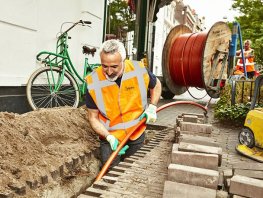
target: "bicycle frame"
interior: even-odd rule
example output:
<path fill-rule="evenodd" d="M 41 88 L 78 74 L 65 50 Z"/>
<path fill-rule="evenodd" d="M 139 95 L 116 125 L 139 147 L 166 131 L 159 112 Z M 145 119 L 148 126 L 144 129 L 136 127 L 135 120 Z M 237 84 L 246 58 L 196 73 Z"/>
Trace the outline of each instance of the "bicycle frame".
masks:
<path fill-rule="evenodd" d="M 90 22 L 87 22 L 79 21 L 75 23 L 71 26 L 71 27 L 59 36 L 56 45 L 56 53 L 51 52 L 47 51 L 43 51 L 38 54 L 36 58 L 43 63 L 48 66 L 49 66 L 51 71 L 52 71 L 52 67 L 60 67 L 62 72 L 62 74 L 56 83 L 55 87 L 54 88 L 50 86 L 49 85 L 50 91 L 51 92 L 56 92 L 62 85 L 62 84 L 64 77 L 65 71 L 68 71 L 72 76 L 78 85 L 80 95 L 82 96 L 85 94 L 86 90 L 86 83 L 84 79 L 89 73 L 93 71 L 93 69 L 97 67 L 100 64 L 90 64 L 88 63 L 88 59 L 89 58 L 85 57 L 84 68 L 83 77 L 80 76 L 76 70 L 70 58 L 70 56 L 67 49 L 68 49 L 68 44 L 67 44 L 69 37 L 67 32 L 80 23 L 85 24 L 83 23 L 90 24 Z M 39 58 L 43 55 L 47 56 L 43 59 Z M 54 83 L 54 77 L 52 72 L 52 79 Z M 79 79 L 81 83 L 78 83 L 77 79 Z M 49 84 L 51 84 L 50 81 Z"/>

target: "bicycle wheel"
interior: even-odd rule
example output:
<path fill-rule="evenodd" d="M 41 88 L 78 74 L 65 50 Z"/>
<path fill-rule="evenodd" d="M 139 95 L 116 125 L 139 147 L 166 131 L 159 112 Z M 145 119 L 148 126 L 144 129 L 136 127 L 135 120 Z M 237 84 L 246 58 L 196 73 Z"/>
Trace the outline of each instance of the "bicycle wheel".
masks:
<path fill-rule="evenodd" d="M 64 106 L 68 106 L 77 107 L 79 102 L 79 91 L 78 86 L 75 80 L 69 72 L 65 71 L 63 78 L 62 74 L 62 70 L 57 67 L 53 67 L 51 72 L 50 67 L 44 67 L 35 71 L 31 76 L 28 81 L 27 86 L 27 98 L 29 103 L 33 110 L 41 108 L 48 108 Z M 61 80 L 60 86 L 55 91 L 55 87 L 56 87 Z"/>

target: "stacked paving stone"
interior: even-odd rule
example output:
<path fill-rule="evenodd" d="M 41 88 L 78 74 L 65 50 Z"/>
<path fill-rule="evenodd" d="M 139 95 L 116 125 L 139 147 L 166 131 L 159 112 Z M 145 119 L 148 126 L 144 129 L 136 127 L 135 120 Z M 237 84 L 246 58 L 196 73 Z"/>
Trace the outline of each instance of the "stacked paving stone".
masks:
<path fill-rule="evenodd" d="M 228 193 L 222 190 L 223 182 L 223 175 L 218 171 L 218 167 L 221 165 L 222 157 L 222 149 L 211 137 L 212 125 L 206 123 L 207 119 L 205 115 L 199 114 L 182 114 L 182 116 L 178 116 L 177 120 L 177 124 L 175 127 L 175 143 L 172 148 L 171 162 L 168 167 L 168 179 L 165 183 L 164 188 L 163 198 L 185 198 L 192 197 L 199 198 L 228 197 Z"/>
<path fill-rule="evenodd" d="M 232 197 L 236 198 L 245 197 L 263 197 L 262 187 L 263 171 L 263 166 L 255 163 L 250 165 L 246 164 L 235 164 L 232 169 L 228 168 L 224 170 L 221 166 L 222 160 L 222 149 L 215 138 L 211 136 L 212 129 L 212 125 L 207 123 L 207 118 L 202 114 L 183 114 L 177 117 L 175 129 L 169 128 L 158 130 L 150 141 L 145 145 L 134 155 L 126 159 L 117 166 L 113 167 L 100 181 L 96 181 L 91 187 L 87 188 L 83 194 L 79 195 L 79 198 L 96 197 L 140 197 L 187 198 L 191 197 L 198 198 L 225 198 Z"/>
<path fill-rule="evenodd" d="M 138 198 L 143 197 L 147 197 L 151 198 L 156 197 L 162 197 L 163 193 L 163 188 L 165 180 L 167 180 L 167 168 L 168 160 L 170 160 L 170 155 L 172 147 L 172 141 L 174 138 L 174 132 L 172 128 L 162 127 L 163 129 L 156 130 L 153 138 L 138 151 L 134 155 L 127 158 L 117 166 L 113 167 L 101 180 L 94 182 L 92 186 L 86 189 L 86 191 L 82 194 L 78 196 L 78 198 L 97 197 L 128 197 L 126 198 L 134 197 Z"/>
<path fill-rule="evenodd" d="M 262 198 L 263 196 L 263 165 L 260 163 L 243 163 L 245 162 L 241 163 L 234 164 L 232 169 L 228 169 L 224 170 L 224 179 L 225 185 L 231 195 L 236 198 L 240 197 L 258 198 Z"/>

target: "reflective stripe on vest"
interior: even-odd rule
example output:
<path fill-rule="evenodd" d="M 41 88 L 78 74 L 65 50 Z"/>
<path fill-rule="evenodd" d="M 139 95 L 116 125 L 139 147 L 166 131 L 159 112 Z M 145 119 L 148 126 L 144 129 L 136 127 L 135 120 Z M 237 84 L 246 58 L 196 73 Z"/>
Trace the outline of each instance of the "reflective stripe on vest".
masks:
<path fill-rule="evenodd" d="M 250 58 L 245 58 L 245 65 L 248 66 L 252 66 L 253 65 L 254 67 L 254 58 L 252 57 Z M 254 50 L 250 49 L 244 52 L 244 56 L 247 56 Z M 243 62 L 242 58 L 240 58 L 237 63 L 237 65 L 242 66 L 243 66 Z"/>
<path fill-rule="evenodd" d="M 115 130 L 126 129 L 134 126 L 139 123 L 139 118 L 129 121 L 116 124 L 114 126 L 110 126 L 110 121 L 108 117 L 107 118 L 106 108 L 104 103 L 103 98 L 102 88 L 107 86 L 116 85 L 116 83 L 114 82 L 108 81 L 107 79 L 103 80 L 99 80 L 98 72 L 94 72 L 91 74 L 92 78 L 92 82 L 87 85 L 89 91 L 94 90 L 95 92 L 96 99 L 97 103 L 96 103 L 99 110 L 102 115 L 107 119 L 106 122 L 100 119 L 101 123 L 104 125 L 107 130 L 111 131 Z M 138 62 L 132 61 L 134 69 L 133 71 L 124 72 L 122 77 L 122 81 L 128 80 L 132 78 L 137 77 L 136 78 L 138 82 L 138 86 L 140 90 L 141 97 L 142 98 L 138 98 L 139 101 L 141 99 L 141 103 L 144 109 L 146 108 L 147 104 L 147 87 L 145 87 L 144 74 L 147 74 L 147 70 L 143 67 L 140 67 Z"/>
<path fill-rule="evenodd" d="M 254 64 L 253 60 L 252 62 L 249 62 L 249 61 L 247 58 L 245 64 L 246 66 L 253 65 L 254 65 Z M 239 66 L 243 66 L 243 62 L 241 58 L 240 60 L 242 61 L 238 61 L 237 65 Z"/>

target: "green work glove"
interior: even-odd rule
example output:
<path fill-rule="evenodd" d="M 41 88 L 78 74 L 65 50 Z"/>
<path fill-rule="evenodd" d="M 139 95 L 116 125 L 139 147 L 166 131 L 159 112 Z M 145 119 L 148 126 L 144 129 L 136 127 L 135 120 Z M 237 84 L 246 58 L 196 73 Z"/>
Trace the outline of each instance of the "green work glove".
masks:
<path fill-rule="evenodd" d="M 157 114 L 156 113 L 157 107 L 155 106 L 156 105 L 150 104 L 140 117 L 140 120 L 144 118 L 145 116 L 146 118 L 146 123 L 153 122 L 155 122 L 157 118 Z"/>
<path fill-rule="evenodd" d="M 118 155 L 124 155 L 126 151 L 129 147 L 130 146 L 126 145 L 119 151 Z"/>
<path fill-rule="evenodd" d="M 117 139 L 112 135 L 110 134 L 111 135 L 107 135 L 106 139 L 110 144 L 112 150 L 115 151 L 116 150 L 119 143 Z"/>
<path fill-rule="evenodd" d="M 119 144 L 118 140 L 112 135 L 111 134 L 107 136 L 106 139 L 110 144 L 112 150 L 114 151 L 118 148 L 117 147 Z M 118 155 L 122 155 L 125 154 L 126 150 L 130 147 L 127 145 L 123 147 L 118 154 Z"/>

